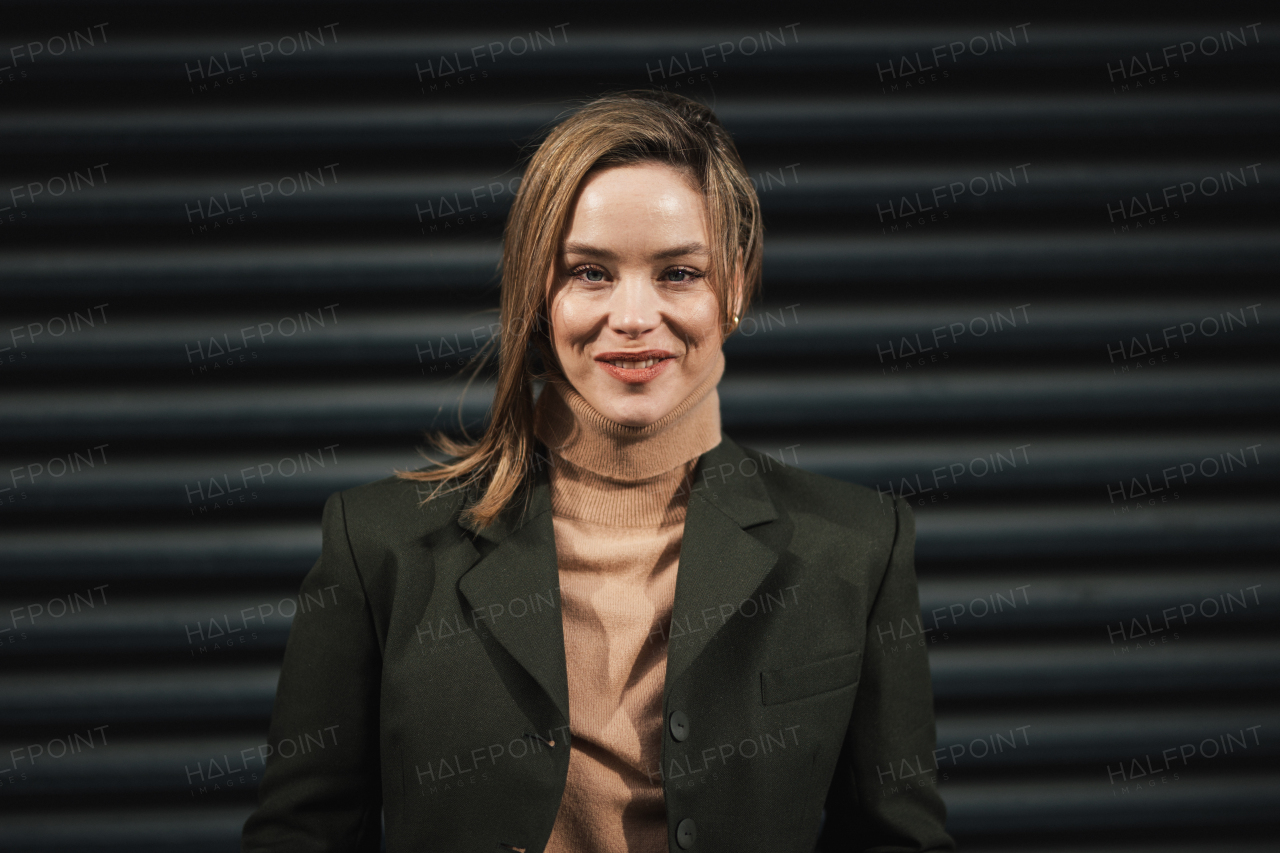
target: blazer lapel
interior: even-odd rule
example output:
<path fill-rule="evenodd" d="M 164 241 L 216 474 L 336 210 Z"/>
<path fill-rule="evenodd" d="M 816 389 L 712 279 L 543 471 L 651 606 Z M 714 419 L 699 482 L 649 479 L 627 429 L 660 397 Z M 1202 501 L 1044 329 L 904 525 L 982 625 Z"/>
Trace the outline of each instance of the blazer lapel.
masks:
<path fill-rule="evenodd" d="M 666 684 L 673 684 L 705 648 L 742 601 L 750 597 L 776 564 L 779 555 L 746 532 L 746 528 L 776 520 L 777 513 L 759 477 L 759 464 L 726 436 L 718 446 L 703 456 L 695 472 L 683 534 L 669 642 Z M 569 715 L 567 672 L 558 590 L 559 583 L 548 479 L 545 470 L 539 470 L 532 484 L 529 502 L 523 509 L 514 507 L 488 527 L 479 528 L 459 520 L 459 524 L 491 544 L 492 549 L 465 572 L 458 585 L 477 622 L 485 622 L 495 639 L 536 680 L 568 721 Z M 511 603 L 555 589 L 556 607 L 533 615 L 513 616 L 505 611 Z"/>
<path fill-rule="evenodd" d="M 759 477 L 760 465 L 726 436 L 719 445 L 702 457 L 694 477 L 683 534 L 668 651 L 666 685 L 674 684 L 746 598 L 755 591 L 775 565 L 779 555 L 744 530 L 749 527 L 775 520 L 778 516 Z"/>
<path fill-rule="evenodd" d="M 467 617 L 486 625 L 491 634 L 518 663 L 524 667 L 550 697 L 567 722 L 569 715 L 567 675 L 560 607 L 558 571 L 548 481 L 544 470 L 535 477 L 527 507 L 513 507 L 487 528 L 479 528 L 458 520 L 460 524 L 494 545 L 491 550 L 460 577 L 458 587 L 473 610 Z M 544 604 L 549 597 L 555 606 Z"/>

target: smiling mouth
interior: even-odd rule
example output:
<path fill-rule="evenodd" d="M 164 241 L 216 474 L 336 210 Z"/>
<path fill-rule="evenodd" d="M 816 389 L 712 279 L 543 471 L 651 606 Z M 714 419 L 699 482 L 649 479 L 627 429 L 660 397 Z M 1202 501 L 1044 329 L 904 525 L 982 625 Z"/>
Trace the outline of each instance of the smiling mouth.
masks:
<path fill-rule="evenodd" d="M 621 369 L 634 370 L 647 369 L 659 363 L 664 359 L 658 358 L 651 358 L 640 361 L 608 360 L 605 362 Z"/>

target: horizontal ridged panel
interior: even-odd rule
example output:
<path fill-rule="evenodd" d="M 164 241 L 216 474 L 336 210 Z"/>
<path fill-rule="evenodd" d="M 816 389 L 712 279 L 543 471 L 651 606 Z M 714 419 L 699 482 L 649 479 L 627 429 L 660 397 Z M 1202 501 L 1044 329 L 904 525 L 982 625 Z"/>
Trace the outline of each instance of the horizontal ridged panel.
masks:
<path fill-rule="evenodd" d="M 939 780 L 952 831 L 968 851 L 1156 851 L 1265 850 L 1274 837 L 1277 628 L 1279 329 L 1272 309 L 1280 248 L 1275 227 L 1278 53 L 1256 11 L 1214 7 L 1195 18 L 1079 8 L 1048 17 L 998 8 L 860 10 L 856 20 L 804 5 L 748 21 L 687 9 L 678 28 L 585 3 L 552 12 L 516 4 L 430 9 L 380 2 L 307 11 L 293 3 L 259 4 L 249 16 L 184 4 L 13 4 L 7 16 L 15 45 L 109 18 L 107 43 L 40 60 L 0 87 L 0 187 L 26 187 L 0 204 L 0 520 L 0 751 L 106 725 L 110 741 L 0 787 L 0 834 L 7 850 L 233 851 L 255 787 L 194 785 L 190 770 L 263 743 L 298 581 L 319 554 L 318 508 L 329 493 L 418 465 L 421 430 L 482 420 L 490 393 L 479 384 L 459 406 L 459 371 L 494 334 L 499 233 L 521 171 L 520 150 L 578 99 L 608 89 L 660 85 L 713 100 L 759 188 L 766 226 L 764 299 L 729 342 L 721 409 L 729 435 L 779 461 L 905 497 L 917 512 L 921 621 L 884 627 L 869 641 L 886 655 L 915 642 L 929 649 L 938 710 Z M 323 47 L 265 61 L 235 89 L 195 72 L 211 55 L 338 21 Z M 1156 788 L 1125 793 L 1108 770 L 1185 744 L 1249 732 L 1261 741 L 1210 759 L 1198 756 Z M 463 88 L 421 64 L 536 30 L 555 43 L 494 61 Z M 246 219 L 218 220 L 245 187 L 306 172 L 327 177 L 304 192 L 239 202 Z M 938 58 L 935 47 L 1004 33 L 1000 50 Z M 51 179 L 103 163 L 102 181 L 55 196 Z M 702 50 L 769 32 L 769 50 L 726 58 Z M 1164 47 L 1207 39 L 1230 48 L 1162 59 Z M 714 75 L 690 85 L 671 59 Z M 1203 180 L 1230 176 L 1229 192 L 1200 192 Z M 1134 56 L 1166 68 L 1129 74 Z"/>

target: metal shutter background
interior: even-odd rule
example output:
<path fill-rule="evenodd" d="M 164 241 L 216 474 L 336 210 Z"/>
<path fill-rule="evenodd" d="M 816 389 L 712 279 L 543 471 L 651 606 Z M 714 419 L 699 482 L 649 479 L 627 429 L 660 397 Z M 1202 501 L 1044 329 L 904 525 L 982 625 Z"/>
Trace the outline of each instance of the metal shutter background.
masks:
<path fill-rule="evenodd" d="M 0 383 L 0 847 L 12 850 L 233 850 L 254 796 L 253 763 L 236 772 L 238 752 L 263 742 L 295 587 L 318 553 L 318 510 L 326 494 L 411 465 L 422 428 L 451 422 L 461 386 L 455 376 L 494 323 L 496 243 L 525 143 L 573 101 L 611 89 L 663 85 L 714 104 L 758 182 L 767 229 L 764 301 L 734 339 L 721 399 L 728 433 L 789 463 L 908 496 L 917 508 L 923 637 L 897 625 L 879 643 L 927 642 L 936 685 L 942 789 L 952 831 L 967 849 L 1222 849 L 1263 849 L 1277 830 L 1278 612 L 1280 334 L 1274 312 L 1280 55 L 1257 8 L 1215 5 L 1193 20 L 1081 6 L 1073 19 L 994 5 L 838 16 L 796 3 L 728 21 L 696 10 L 644 20 L 586 6 L 279 4 L 11 4 L 4 11 L 9 67 L 0 73 L 0 243 Z M 901 766 L 886 772 L 886 786 L 920 782 Z M 483 415 L 484 391 L 472 392 L 463 414 Z"/>

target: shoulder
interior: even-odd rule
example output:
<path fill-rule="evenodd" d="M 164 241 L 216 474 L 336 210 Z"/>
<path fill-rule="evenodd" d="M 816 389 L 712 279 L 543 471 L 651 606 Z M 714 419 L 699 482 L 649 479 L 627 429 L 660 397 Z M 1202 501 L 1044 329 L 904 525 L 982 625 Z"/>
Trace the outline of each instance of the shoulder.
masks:
<path fill-rule="evenodd" d="M 785 454 L 772 455 L 741 447 L 744 463 L 748 460 L 757 467 L 759 480 L 775 509 L 780 514 L 868 534 L 893 542 L 902 523 L 914 525 L 910 507 L 895 496 L 878 492 L 874 489 L 804 470 L 787 463 Z M 754 466 L 743 464 L 748 470 Z"/>
<path fill-rule="evenodd" d="M 392 476 L 343 490 L 332 495 L 326 508 L 326 523 L 333 509 L 340 509 L 347 534 L 351 538 L 391 540 L 411 536 L 428 536 L 454 524 L 463 501 L 462 492 L 450 489 L 452 484 L 446 480 L 443 488 L 433 497 L 439 483 L 422 481 Z"/>

